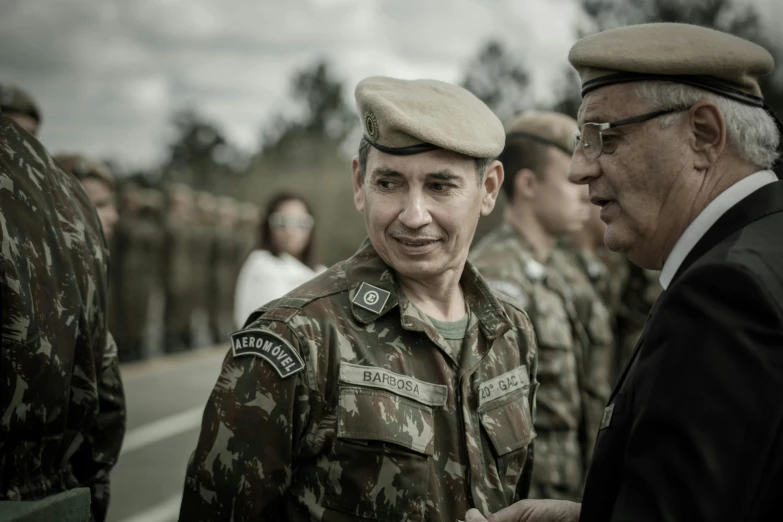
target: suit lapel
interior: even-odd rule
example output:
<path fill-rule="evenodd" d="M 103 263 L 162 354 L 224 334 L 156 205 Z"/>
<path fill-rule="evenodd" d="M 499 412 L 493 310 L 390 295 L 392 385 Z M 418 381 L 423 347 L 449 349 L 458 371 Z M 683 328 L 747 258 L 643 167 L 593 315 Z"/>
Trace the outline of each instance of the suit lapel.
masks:
<path fill-rule="evenodd" d="M 770 214 L 783 211 L 783 181 L 778 181 L 764 186 L 748 196 L 727 211 L 707 232 L 690 252 L 677 271 L 670 285 L 696 261 L 724 239 L 742 228 L 759 219 Z"/>
<path fill-rule="evenodd" d="M 618 379 L 609 400 L 610 404 L 621 388 L 640 351 L 642 345 L 647 333 L 651 320 L 659 305 L 665 293 L 665 291 L 659 295 L 649 313 L 642 331 L 635 345 L 634 351 L 626 364 L 622 373 Z"/>

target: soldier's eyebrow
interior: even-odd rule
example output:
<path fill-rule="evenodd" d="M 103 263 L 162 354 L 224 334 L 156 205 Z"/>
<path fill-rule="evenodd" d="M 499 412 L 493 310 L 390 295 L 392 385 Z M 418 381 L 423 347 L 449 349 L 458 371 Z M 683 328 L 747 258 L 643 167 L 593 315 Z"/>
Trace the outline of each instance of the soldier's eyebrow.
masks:
<path fill-rule="evenodd" d="M 385 166 L 379 166 L 373 170 L 371 177 L 373 178 L 382 177 L 394 177 L 396 178 L 401 177 L 405 177 L 400 172 Z"/>
<path fill-rule="evenodd" d="M 455 173 L 449 169 L 444 169 L 444 170 L 426 174 L 426 178 L 429 180 L 448 181 L 462 181 L 463 177 Z"/>

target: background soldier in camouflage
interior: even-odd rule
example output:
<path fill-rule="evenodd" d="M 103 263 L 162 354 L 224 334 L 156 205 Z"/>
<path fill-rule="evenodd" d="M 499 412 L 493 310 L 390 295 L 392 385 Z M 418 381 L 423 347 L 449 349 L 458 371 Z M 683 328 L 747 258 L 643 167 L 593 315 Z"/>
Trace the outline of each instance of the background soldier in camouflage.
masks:
<path fill-rule="evenodd" d="M 92 494 L 92 512 L 95 520 L 104 521 L 109 500 L 109 474 L 119 454 L 125 429 L 125 401 L 118 367 L 117 352 L 106 327 L 107 250 L 97 215 L 80 183 L 72 176 L 62 171 L 34 137 L 6 118 L 0 117 L 0 242 L 0 271 L 2 275 L 2 349 L 0 353 L 0 500 L 33 500 L 81 486 L 89 487 Z"/>
<path fill-rule="evenodd" d="M 627 284 L 629 275 L 628 262 L 624 255 L 612 252 L 605 247 L 604 236 L 606 225 L 600 218 L 600 207 L 596 205 L 590 205 L 590 216 L 582 229 L 565 239 L 562 244 L 577 255 L 583 269 L 614 318 L 619 311 L 624 290 Z"/>
<path fill-rule="evenodd" d="M 532 413 L 536 383 L 536 348 L 529 320 L 509 299 L 496 297 L 466 258 L 479 216 L 491 212 L 503 177 L 503 166 L 492 158 L 503 149 L 503 126 L 483 103 L 459 87 L 433 81 L 405 81 L 376 77 L 363 80 L 355 90 L 366 133 L 352 167 L 356 207 L 363 213 L 370 238 L 355 255 L 250 316 L 246 329 L 232 335 L 232 347 L 206 409 L 198 445 L 189 465 L 180 520 L 425 520 L 454 522 L 472 505 L 490 511 L 526 496 L 531 473 Z"/>
<path fill-rule="evenodd" d="M 584 351 L 589 341 L 576 311 L 572 289 L 552 261 L 558 237 L 579 229 L 587 218 L 587 191 L 569 182 L 566 177 L 570 158 L 569 147 L 576 128 L 576 121 L 564 115 L 544 112 L 529 112 L 518 117 L 508 125 L 505 148 L 499 157 L 509 175 L 503 186 L 510 204 L 505 222 L 499 229 L 489 234 L 475 246 L 470 259 L 493 288 L 510 296 L 531 316 L 539 346 L 538 380 L 541 384 L 538 396 L 536 459 L 532 497 L 573 498 L 580 494 L 585 466 L 584 416 L 585 412 L 581 388 Z"/>
<path fill-rule="evenodd" d="M 36 137 L 40 129 L 41 119 L 41 113 L 37 103 L 27 92 L 15 85 L 6 83 L 0 83 L 0 110 L 3 116 L 12 120 L 32 135 Z"/>
<path fill-rule="evenodd" d="M 659 279 L 660 271 L 639 268 L 623 256 L 629 275 L 621 298 L 621 302 L 617 317 L 617 329 L 618 353 L 616 365 L 617 373 L 621 372 L 630 358 L 643 329 L 653 305 L 662 291 Z"/>
<path fill-rule="evenodd" d="M 164 349 L 169 352 L 176 352 L 190 349 L 192 345 L 191 318 L 193 311 L 193 286 L 198 283 L 193 276 L 192 248 L 195 230 L 195 213 L 193 191 L 186 186 L 181 184 L 173 184 L 169 189 L 164 229 L 165 233 L 164 269 L 165 295 L 165 328 Z"/>
<path fill-rule="evenodd" d="M 239 222 L 236 237 L 241 255 L 238 260 L 237 274 L 247 257 L 254 249 L 259 248 L 260 244 L 261 210 L 257 205 L 246 202 L 240 203 L 239 214 Z"/>
<path fill-rule="evenodd" d="M 81 155 L 65 154 L 58 154 L 54 158 L 64 170 L 76 176 L 81 183 L 98 214 L 102 229 L 108 242 L 112 239 L 114 228 L 118 220 L 118 214 L 114 189 L 114 178 L 108 167 L 102 163 Z"/>
<path fill-rule="evenodd" d="M 115 307 L 112 319 L 112 329 L 118 344 L 121 361 L 135 361 L 143 358 L 143 343 L 154 267 L 150 265 L 151 255 L 155 248 L 156 230 L 143 215 L 145 203 L 145 190 L 136 185 L 126 184 L 121 196 L 121 216 L 117 228 L 111 265 L 112 271 L 112 295 Z"/>
<path fill-rule="evenodd" d="M 591 204 L 591 216 L 584 228 L 570 238 L 567 244 L 577 257 L 596 290 L 600 295 L 610 314 L 614 341 L 613 355 L 608 374 L 610 385 L 612 385 L 630 357 L 649 313 L 661 289 L 658 279 L 659 271 L 641 269 L 632 264 L 624 254 L 610 251 L 604 243 L 605 224 L 600 218 L 600 207 Z"/>
<path fill-rule="evenodd" d="M 571 292 L 577 316 L 587 335 L 587 343 L 583 351 L 580 386 L 583 397 L 584 419 L 580 435 L 580 442 L 583 449 L 584 462 L 589 465 L 597 434 L 601 424 L 605 406 L 609 399 L 613 383 L 612 379 L 617 351 L 613 331 L 613 319 L 608 308 L 594 286 L 582 262 L 583 257 L 588 254 L 580 252 L 569 242 L 553 251 L 550 266 L 562 275 Z"/>
<path fill-rule="evenodd" d="M 192 280 L 192 300 L 194 332 L 193 347 L 203 346 L 212 342 L 212 331 L 210 327 L 209 312 L 210 306 L 214 306 L 217 296 L 209 293 L 210 283 L 214 268 L 211 264 L 214 240 L 215 240 L 217 216 L 217 201 L 214 195 L 207 192 L 196 192 L 195 197 L 195 210 L 191 233 L 191 251 L 190 256 Z"/>
<path fill-rule="evenodd" d="M 225 342 L 228 338 L 229 333 L 235 329 L 233 320 L 234 290 L 238 275 L 237 266 L 237 260 L 244 251 L 237 240 L 238 230 L 237 224 L 239 216 L 237 202 L 231 198 L 223 197 L 218 200 L 217 209 L 218 219 L 212 245 L 208 276 L 209 286 L 209 302 L 210 322 L 213 338 L 218 342 Z"/>

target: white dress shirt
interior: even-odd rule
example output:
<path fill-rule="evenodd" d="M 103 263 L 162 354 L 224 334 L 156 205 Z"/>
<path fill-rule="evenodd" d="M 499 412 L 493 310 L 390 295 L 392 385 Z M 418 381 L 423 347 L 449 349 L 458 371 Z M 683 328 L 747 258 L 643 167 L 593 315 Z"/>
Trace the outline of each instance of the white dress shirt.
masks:
<path fill-rule="evenodd" d="M 261 306 L 284 295 L 312 278 L 326 269 L 322 265 L 313 270 L 292 256 L 284 253 L 279 256 L 275 256 L 267 250 L 255 250 L 248 257 L 241 269 L 236 284 L 234 312 L 234 317 L 237 328 L 242 328 L 249 315 Z"/>
<path fill-rule="evenodd" d="M 666 290 L 683 262 L 691 251 L 712 226 L 731 208 L 752 193 L 766 185 L 778 181 L 777 177 L 771 170 L 763 170 L 755 173 L 739 181 L 725 190 L 706 206 L 703 210 L 690 224 L 678 240 L 664 264 L 659 278 L 662 288 Z"/>

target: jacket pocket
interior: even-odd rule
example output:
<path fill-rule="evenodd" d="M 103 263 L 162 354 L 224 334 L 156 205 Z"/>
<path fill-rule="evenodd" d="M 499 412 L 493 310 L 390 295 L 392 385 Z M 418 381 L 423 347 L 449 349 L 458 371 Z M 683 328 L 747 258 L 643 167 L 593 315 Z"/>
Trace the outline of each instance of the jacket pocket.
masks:
<path fill-rule="evenodd" d="M 520 485 L 520 481 L 524 479 L 522 472 L 529 457 L 529 448 L 536 435 L 529 403 L 529 385 L 523 390 L 489 403 L 479 408 L 479 414 L 483 430 L 491 442 L 498 474 L 504 489 L 506 500 L 510 503 L 516 500 L 516 493 Z"/>
<path fill-rule="evenodd" d="M 427 498 L 428 475 L 434 448 L 434 424 L 432 407 L 393 392 L 377 388 L 340 384 L 337 416 L 337 434 L 330 460 L 329 477 L 324 503 L 328 508 L 363 519 L 397 522 L 405 520 L 422 521 Z"/>

